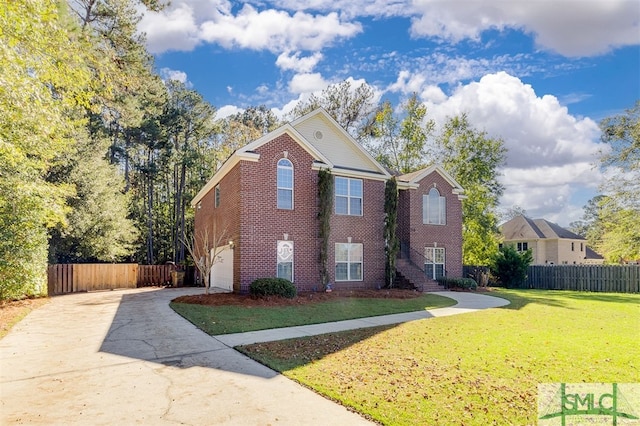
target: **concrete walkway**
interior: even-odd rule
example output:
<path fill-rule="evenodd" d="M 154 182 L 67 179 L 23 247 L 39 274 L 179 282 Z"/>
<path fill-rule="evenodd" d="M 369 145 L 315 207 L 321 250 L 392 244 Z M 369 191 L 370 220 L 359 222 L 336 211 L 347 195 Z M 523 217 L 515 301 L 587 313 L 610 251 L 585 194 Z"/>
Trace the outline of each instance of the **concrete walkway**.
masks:
<path fill-rule="evenodd" d="M 167 303 L 179 295 L 200 293 L 200 289 L 148 289 L 87 293 L 55 297 L 46 305 L 28 315 L 0 343 L 0 424 L 93 425 L 168 425 L 172 424 L 193 425 L 284 425 L 371 424 L 367 420 L 291 381 L 232 349 L 235 339 L 241 342 L 272 340 L 344 329 L 461 313 L 509 303 L 503 299 L 468 293 L 441 293 L 460 302 L 454 307 L 413 314 L 406 314 L 327 324 L 303 330 L 299 327 L 269 331 L 257 336 L 248 336 L 242 341 L 238 335 L 210 337 L 173 312 Z"/>
<path fill-rule="evenodd" d="M 319 324 L 283 328 L 213 336 L 216 339 L 231 347 L 256 343 L 289 339 L 355 329 L 394 324 L 435 317 L 440 317 L 466 313 L 489 308 L 504 306 L 510 303 L 507 299 L 473 293 L 444 291 L 431 293 L 457 300 L 457 305 L 445 308 L 372 317 L 350 320 Z"/>

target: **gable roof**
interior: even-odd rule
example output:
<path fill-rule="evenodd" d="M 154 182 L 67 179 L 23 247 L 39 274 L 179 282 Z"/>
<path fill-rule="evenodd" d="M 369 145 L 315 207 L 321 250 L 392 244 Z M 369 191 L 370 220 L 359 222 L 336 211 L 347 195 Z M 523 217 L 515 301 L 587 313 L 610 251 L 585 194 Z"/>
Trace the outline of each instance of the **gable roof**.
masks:
<path fill-rule="evenodd" d="M 319 108 L 295 120 L 290 123 L 304 138 L 311 145 L 326 156 L 333 170 L 360 171 L 382 175 L 386 179 L 390 177 L 388 171 L 359 143 L 329 115 L 325 109 Z"/>
<path fill-rule="evenodd" d="M 596 260 L 603 260 L 604 258 L 603 256 L 593 250 L 588 246 L 586 246 L 585 249 L 585 259 Z"/>
<path fill-rule="evenodd" d="M 583 237 L 544 219 L 531 219 L 523 215 L 519 215 L 501 225 L 501 233 L 506 241 L 522 239 L 562 239 L 585 240 Z"/>
<path fill-rule="evenodd" d="M 240 148 L 232 153 L 214 175 L 200 190 L 191 202 L 192 207 L 196 206 L 199 201 L 220 182 L 225 175 L 240 161 L 259 161 L 260 156 L 255 150 L 278 137 L 287 134 L 314 158 L 313 167 L 317 169 L 326 168 L 336 174 L 371 178 L 385 180 L 391 175 L 321 107 L 311 112 L 289 123 L 284 124 L 271 132 Z M 323 142 L 325 133 L 327 133 L 327 140 Z M 309 123 L 316 125 L 305 125 Z"/>
<path fill-rule="evenodd" d="M 465 198 L 464 194 L 464 189 L 441 165 L 435 164 L 426 168 L 402 175 L 397 176 L 399 187 L 410 188 L 416 188 L 419 184 L 419 182 L 431 173 L 436 172 L 452 186 L 452 192 L 461 198 Z"/>

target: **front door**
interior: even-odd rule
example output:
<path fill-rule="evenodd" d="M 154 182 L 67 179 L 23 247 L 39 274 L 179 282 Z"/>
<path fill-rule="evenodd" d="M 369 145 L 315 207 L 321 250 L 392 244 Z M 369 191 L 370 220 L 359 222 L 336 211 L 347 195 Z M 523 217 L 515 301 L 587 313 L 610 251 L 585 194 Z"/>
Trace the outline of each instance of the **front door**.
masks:
<path fill-rule="evenodd" d="M 445 249 L 441 247 L 425 247 L 425 273 L 427 278 L 430 279 L 435 280 L 445 275 Z"/>

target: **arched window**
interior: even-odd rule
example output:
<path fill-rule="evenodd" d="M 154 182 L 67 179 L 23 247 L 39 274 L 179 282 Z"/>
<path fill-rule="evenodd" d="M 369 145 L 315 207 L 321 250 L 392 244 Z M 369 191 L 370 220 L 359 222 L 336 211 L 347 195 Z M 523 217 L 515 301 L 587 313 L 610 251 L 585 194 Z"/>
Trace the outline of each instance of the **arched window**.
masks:
<path fill-rule="evenodd" d="M 446 225 L 446 199 L 440 195 L 439 191 L 435 188 L 431 188 L 428 194 L 423 195 L 423 223 L 427 224 Z"/>
<path fill-rule="evenodd" d="M 293 164 L 287 159 L 283 158 L 278 161 L 277 166 L 277 208 L 282 209 L 293 209 Z"/>

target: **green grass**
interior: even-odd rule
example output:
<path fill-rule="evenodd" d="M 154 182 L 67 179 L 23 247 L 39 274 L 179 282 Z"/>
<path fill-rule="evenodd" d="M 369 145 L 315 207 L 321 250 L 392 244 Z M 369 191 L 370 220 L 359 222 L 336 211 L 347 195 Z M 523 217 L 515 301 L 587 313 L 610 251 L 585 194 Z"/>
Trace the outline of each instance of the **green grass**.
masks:
<path fill-rule="evenodd" d="M 511 300 L 510 306 L 461 315 L 416 321 L 393 327 L 382 327 L 241 347 L 241 351 L 293 379 L 383 424 L 395 425 L 454 424 L 476 425 L 537 424 L 537 385 L 541 383 L 640 382 L 640 295 L 527 290 L 498 290 L 495 295 Z"/>
<path fill-rule="evenodd" d="M 274 307 L 206 306 L 171 302 L 170 306 L 179 314 L 210 335 L 226 334 L 284 327 L 314 324 L 366 317 L 446 307 L 456 303 L 451 299 L 432 294 L 426 294 L 416 298 L 406 299 L 380 298 L 355 298 L 349 297 L 323 302 L 293 306 Z"/>

